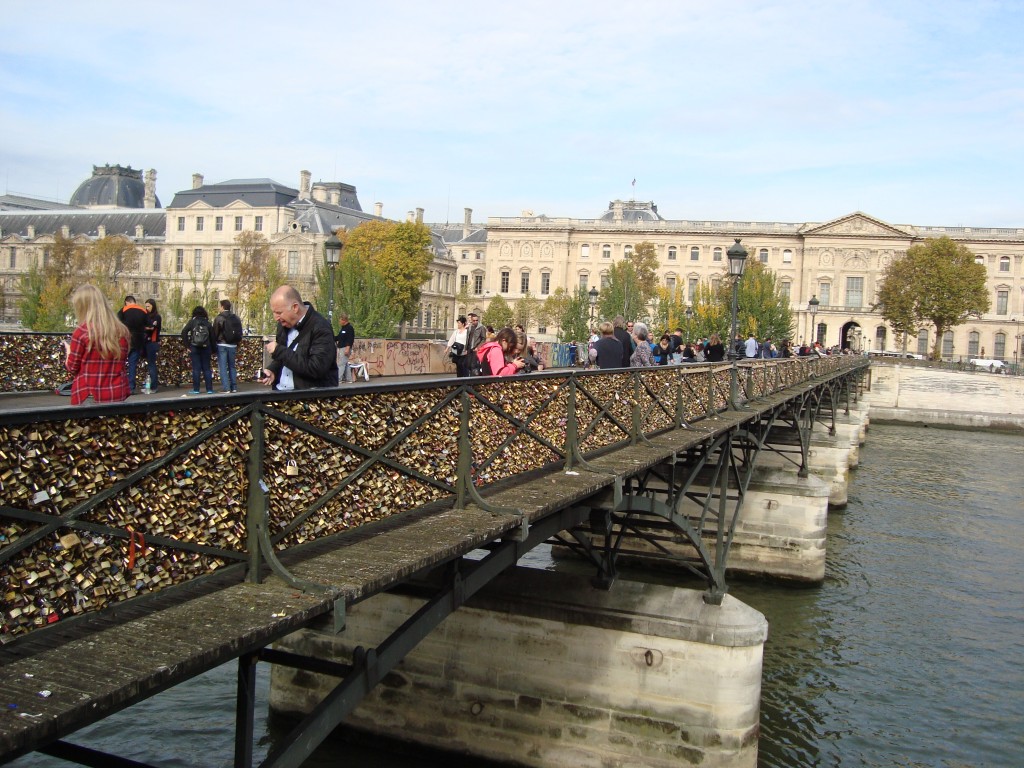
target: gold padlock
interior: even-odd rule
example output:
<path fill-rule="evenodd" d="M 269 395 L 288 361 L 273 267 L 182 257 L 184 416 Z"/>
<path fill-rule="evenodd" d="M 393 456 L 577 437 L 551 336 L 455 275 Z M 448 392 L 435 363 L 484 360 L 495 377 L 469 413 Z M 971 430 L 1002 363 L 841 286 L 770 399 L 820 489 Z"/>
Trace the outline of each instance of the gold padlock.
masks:
<path fill-rule="evenodd" d="M 299 476 L 299 471 L 295 460 L 288 460 L 286 467 L 286 474 L 289 476 Z"/>

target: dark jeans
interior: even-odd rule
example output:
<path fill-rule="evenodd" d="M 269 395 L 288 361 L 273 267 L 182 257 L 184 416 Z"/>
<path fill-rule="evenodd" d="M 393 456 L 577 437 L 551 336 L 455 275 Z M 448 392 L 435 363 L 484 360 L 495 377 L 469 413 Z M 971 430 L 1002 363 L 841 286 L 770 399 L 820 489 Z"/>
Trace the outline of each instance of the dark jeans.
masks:
<path fill-rule="evenodd" d="M 133 348 L 129 351 L 128 358 L 128 378 L 130 390 L 134 392 L 136 384 L 136 379 L 138 364 L 145 351 L 143 348 Z"/>
<path fill-rule="evenodd" d="M 456 373 L 457 377 L 471 377 L 469 352 L 468 354 L 459 355 L 454 358 L 454 362 L 456 369 Z"/>
<path fill-rule="evenodd" d="M 209 347 L 198 348 L 190 344 L 190 353 L 192 372 L 193 390 L 200 391 L 200 374 L 204 378 L 207 392 L 212 392 L 213 384 L 211 361 L 211 351 Z"/>
<path fill-rule="evenodd" d="M 237 387 L 236 356 L 237 346 L 227 345 L 218 345 L 217 349 L 218 355 L 219 374 L 223 391 L 236 391 Z"/>
<path fill-rule="evenodd" d="M 150 382 L 150 388 L 152 392 L 158 390 L 157 357 L 160 346 L 159 342 L 148 341 L 146 344 L 146 356 Z"/>

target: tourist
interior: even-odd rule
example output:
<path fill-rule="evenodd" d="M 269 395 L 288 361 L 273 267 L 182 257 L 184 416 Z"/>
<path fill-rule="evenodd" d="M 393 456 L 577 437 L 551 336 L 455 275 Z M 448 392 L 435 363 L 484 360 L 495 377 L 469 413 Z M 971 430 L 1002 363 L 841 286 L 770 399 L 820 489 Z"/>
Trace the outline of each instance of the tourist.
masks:
<path fill-rule="evenodd" d="M 156 393 L 158 389 L 158 380 L 157 359 L 160 346 L 160 336 L 162 329 L 162 318 L 158 311 L 155 299 L 150 299 L 145 302 L 144 307 L 147 314 L 147 320 L 145 328 L 146 336 L 145 349 L 149 379 L 149 393 Z"/>
<path fill-rule="evenodd" d="M 212 335 L 216 349 L 222 392 L 237 392 L 237 379 L 236 360 L 237 348 L 242 340 L 244 333 L 240 318 L 232 310 L 232 305 L 229 299 L 222 299 L 219 303 L 221 310 L 213 321 L 212 326 Z"/>
<path fill-rule="evenodd" d="M 341 312 L 339 316 L 339 330 L 335 338 L 335 343 L 339 353 L 338 367 L 340 374 L 340 381 L 343 383 L 355 381 L 355 375 L 349 368 L 349 361 L 351 357 L 355 339 L 354 328 L 347 313 Z"/>
<path fill-rule="evenodd" d="M 705 356 L 705 362 L 722 362 L 725 358 L 725 349 L 720 337 L 717 333 L 713 333 L 709 339 Z"/>
<path fill-rule="evenodd" d="M 469 363 L 467 318 L 460 315 L 457 319 L 457 326 L 449 338 L 445 351 L 450 357 L 456 368 L 456 377 L 467 377 L 471 375 Z"/>
<path fill-rule="evenodd" d="M 655 365 L 668 365 L 670 361 L 672 345 L 671 336 L 667 334 L 663 334 L 655 346 L 652 351 L 652 356 Z"/>
<path fill-rule="evenodd" d="M 480 325 L 478 313 L 473 312 L 468 313 L 467 336 L 467 365 L 468 375 L 475 375 L 479 373 L 480 365 L 477 351 L 486 341 L 486 330 Z"/>
<path fill-rule="evenodd" d="M 522 357 L 524 366 L 520 373 L 527 373 L 544 370 L 545 366 L 537 354 L 534 346 L 527 346 L 525 352 Z"/>
<path fill-rule="evenodd" d="M 272 360 L 263 371 L 262 383 L 278 390 L 292 390 L 338 386 L 339 378 L 335 337 L 330 321 L 321 315 L 307 302 L 303 301 L 298 291 L 293 286 L 283 285 L 274 291 L 269 302 L 272 313 L 278 324 L 275 340 L 266 342 L 266 350 Z"/>
<path fill-rule="evenodd" d="M 192 373 L 192 389 L 191 394 L 196 395 L 200 394 L 200 386 L 204 381 L 207 394 L 213 394 L 211 355 L 212 330 L 207 311 L 204 306 L 198 305 L 193 309 L 191 318 L 181 331 L 182 344 L 189 350 Z"/>
<path fill-rule="evenodd" d="M 590 351 L 591 361 L 600 369 L 622 368 L 623 349 L 622 344 L 616 337 L 614 323 L 605 320 L 597 326 L 601 336 Z"/>
<path fill-rule="evenodd" d="M 507 376 L 515 374 L 526 366 L 522 358 L 513 356 L 517 346 L 517 338 L 514 330 L 510 328 L 503 328 L 496 334 L 494 339 L 486 342 L 477 350 L 477 356 L 480 362 L 480 371 L 483 376 Z"/>
<path fill-rule="evenodd" d="M 126 368 L 130 344 L 130 331 L 115 315 L 100 290 L 89 283 L 77 288 L 70 297 L 78 324 L 70 340 L 62 342 L 66 356 L 65 366 L 73 378 L 70 403 L 79 405 L 91 396 L 96 403 L 123 402 L 131 393 Z"/>
<path fill-rule="evenodd" d="M 636 348 L 632 353 L 630 359 L 630 367 L 650 367 L 655 365 L 648 337 L 649 332 L 646 323 L 638 322 L 633 324 L 633 332 L 636 343 Z"/>
<path fill-rule="evenodd" d="M 751 332 L 744 345 L 744 354 L 746 358 L 756 358 L 759 350 L 759 345 L 753 333 Z"/>
<path fill-rule="evenodd" d="M 613 320 L 614 336 L 619 341 L 622 348 L 622 353 L 620 367 L 630 367 L 630 358 L 635 347 L 635 343 L 629 331 L 626 330 L 626 323 L 622 315 L 618 315 Z M 629 323 L 630 327 L 634 324 Z"/>
<path fill-rule="evenodd" d="M 133 393 L 135 393 L 137 369 L 139 360 L 146 352 L 146 331 L 147 317 L 146 310 L 136 303 L 134 295 L 126 295 L 122 309 L 117 313 L 117 318 L 128 328 L 130 335 L 130 346 L 128 358 L 128 377 L 129 385 Z"/>

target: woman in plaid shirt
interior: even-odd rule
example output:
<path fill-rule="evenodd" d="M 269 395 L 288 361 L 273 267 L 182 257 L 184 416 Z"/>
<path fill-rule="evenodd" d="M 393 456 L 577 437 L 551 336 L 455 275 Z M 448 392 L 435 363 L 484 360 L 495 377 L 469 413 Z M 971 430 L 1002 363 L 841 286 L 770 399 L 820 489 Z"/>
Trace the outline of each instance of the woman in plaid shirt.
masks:
<path fill-rule="evenodd" d="M 130 394 L 126 366 L 129 347 L 129 331 L 117 318 L 99 289 L 87 283 L 76 289 L 71 297 L 78 324 L 70 341 L 63 342 L 67 355 L 66 368 L 73 377 L 71 404 L 81 404 L 91 395 L 96 402 L 123 402 Z"/>

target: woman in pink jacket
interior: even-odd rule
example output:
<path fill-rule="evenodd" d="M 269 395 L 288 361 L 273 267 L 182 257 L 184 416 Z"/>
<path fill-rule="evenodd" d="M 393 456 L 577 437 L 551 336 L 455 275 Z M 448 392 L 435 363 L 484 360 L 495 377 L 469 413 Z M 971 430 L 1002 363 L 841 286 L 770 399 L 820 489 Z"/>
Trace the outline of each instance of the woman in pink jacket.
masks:
<path fill-rule="evenodd" d="M 517 346 L 517 336 L 511 328 L 504 328 L 497 333 L 495 339 L 480 346 L 476 351 L 481 364 L 481 375 L 508 376 L 518 373 L 525 365 L 521 357 L 515 357 L 510 361 L 506 361 L 506 355 L 513 353 Z"/>

